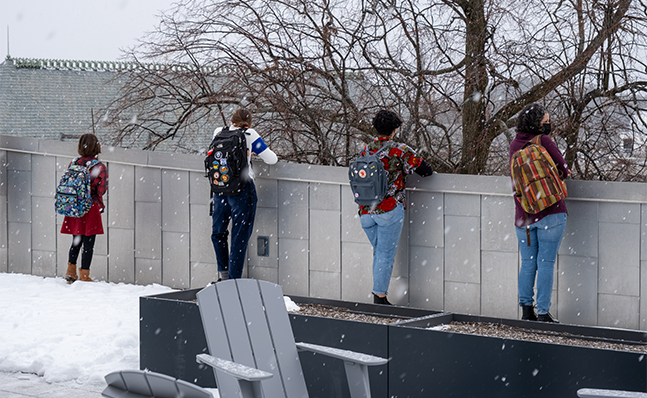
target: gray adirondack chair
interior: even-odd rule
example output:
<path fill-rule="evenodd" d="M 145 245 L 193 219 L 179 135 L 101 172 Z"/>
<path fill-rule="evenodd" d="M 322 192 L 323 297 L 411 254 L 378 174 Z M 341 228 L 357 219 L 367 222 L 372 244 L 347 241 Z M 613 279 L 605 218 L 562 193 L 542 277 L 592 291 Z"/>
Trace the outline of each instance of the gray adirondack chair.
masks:
<path fill-rule="evenodd" d="M 306 398 L 308 394 L 297 350 L 306 350 L 339 359 L 344 362 L 351 398 L 370 397 L 368 366 L 387 364 L 387 359 L 334 348 L 304 343 L 295 343 L 281 287 L 272 283 L 250 279 L 238 279 L 215 283 L 196 293 L 210 355 L 202 354 L 197 355 L 197 361 L 212 366 L 221 398 L 239 397 L 248 398 Z"/>
<path fill-rule="evenodd" d="M 583 398 L 647 398 L 647 392 L 638 392 L 617 390 L 595 389 L 586 388 L 582 388 L 577 391 L 578 397 Z"/>
<path fill-rule="evenodd" d="M 102 396 L 108 398 L 213 398 L 213 394 L 197 385 L 162 374 L 158 373 L 139 370 L 124 370 L 113 372 L 105 376 L 107 387 L 102 391 Z"/>

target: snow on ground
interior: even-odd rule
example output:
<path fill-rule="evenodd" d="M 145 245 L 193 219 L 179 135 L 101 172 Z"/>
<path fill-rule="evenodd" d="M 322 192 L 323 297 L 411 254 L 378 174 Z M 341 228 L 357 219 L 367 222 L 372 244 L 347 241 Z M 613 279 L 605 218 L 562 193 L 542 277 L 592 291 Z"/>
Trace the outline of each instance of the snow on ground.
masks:
<path fill-rule="evenodd" d="M 104 376 L 112 371 L 127 369 L 139 369 L 139 297 L 169 292 L 171 288 L 155 284 L 147 286 L 101 282 L 75 282 L 69 286 L 63 278 L 46 278 L 29 275 L 0 273 L 0 371 L 32 373 L 41 376 L 49 383 L 74 381 L 78 384 L 105 383 Z"/>

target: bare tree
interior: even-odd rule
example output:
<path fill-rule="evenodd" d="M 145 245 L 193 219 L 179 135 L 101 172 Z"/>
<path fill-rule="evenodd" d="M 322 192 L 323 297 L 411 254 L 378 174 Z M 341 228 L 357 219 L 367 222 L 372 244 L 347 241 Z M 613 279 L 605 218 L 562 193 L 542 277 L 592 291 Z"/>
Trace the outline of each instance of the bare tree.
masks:
<path fill-rule="evenodd" d="M 383 106 L 398 111 L 406 120 L 397 139 L 420 149 L 439 171 L 469 173 L 507 173 L 507 146 L 516 114 L 528 103 L 542 101 L 554 109 L 557 133 L 566 142 L 569 162 L 583 177 L 592 178 L 589 162 L 612 137 L 598 134 L 594 148 L 586 130 L 597 112 L 620 114 L 615 123 L 624 122 L 636 135 L 645 132 L 640 120 L 644 73 L 644 6 L 631 0 L 570 0 L 533 0 L 521 3 L 509 0 L 434 0 L 425 2 L 385 0 L 324 1 L 296 0 L 202 1 L 185 0 L 164 17 L 158 28 L 131 52 L 130 58 L 148 63 L 117 78 L 125 82 L 123 94 L 106 111 L 104 120 L 114 127 L 116 143 L 154 148 L 172 141 L 175 150 L 198 151 L 199 137 L 223 123 L 236 105 L 253 109 L 257 128 L 284 159 L 291 161 L 345 166 L 371 136 L 370 117 Z M 170 68 L 144 67 L 149 64 L 178 65 Z"/>

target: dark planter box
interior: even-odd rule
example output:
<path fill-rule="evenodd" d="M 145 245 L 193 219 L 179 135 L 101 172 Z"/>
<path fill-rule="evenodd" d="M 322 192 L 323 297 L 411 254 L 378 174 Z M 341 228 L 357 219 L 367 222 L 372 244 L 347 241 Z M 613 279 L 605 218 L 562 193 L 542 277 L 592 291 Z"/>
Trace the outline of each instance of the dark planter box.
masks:
<path fill-rule="evenodd" d="M 385 325 L 294 314 L 289 315 L 296 340 L 346 349 L 391 358 L 388 364 L 370 370 L 372 395 L 379 398 L 430 397 L 574 397 L 579 387 L 647 391 L 647 359 L 644 354 L 595 348 L 563 345 L 455 333 L 428 328 L 453 321 L 484 322 L 514 326 L 540 331 L 552 331 L 584 336 L 591 339 L 625 343 L 646 344 L 647 338 L 644 332 L 619 329 L 543 323 L 446 313 L 400 307 L 393 307 L 291 296 L 299 304 L 325 304 L 371 314 L 392 316 L 401 319 L 396 323 Z M 199 289 L 140 298 L 140 368 L 163 373 L 207 387 L 216 387 L 212 371 L 195 363 L 195 354 L 208 351 L 195 296 Z M 311 398 L 347 397 L 345 374 L 341 362 L 308 353 L 300 353 L 305 378 Z"/>
<path fill-rule="evenodd" d="M 194 362 L 196 354 L 208 351 L 198 307 L 195 301 L 196 295 L 200 288 L 140 298 L 140 368 L 162 373 L 207 387 L 216 387 L 212 370 Z M 296 341 L 300 341 L 356 351 L 388 358 L 389 354 L 388 326 L 384 325 L 295 314 L 288 314 Z M 342 361 L 328 359 L 323 356 L 301 352 L 300 357 L 310 397 L 348 397 L 347 383 Z M 344 308 L 360 313 L 392 317 L 401 321 L 414 319 L 439 313 L 434 311 L 401 307 L 388 307 L 376 305 L 291 296 L 297 304 L 321 304 Z M 388 364 L 370 369 L 372 397 L 388 398 Z"/>
<path fill-rule="evenodd" d="M 423 320 L 415 320 L 389 328 L 389 348 L 391 355 L 389 379 L 389 395 L 396 398 L 429 396 L 448 397 L 577 397 L 576 391 L 582 387 L 642 391 L 647 391 L 647 359 L 644 354 L 602 349 L 462 334 L 428 329 L 427 328 L 456 321 L 502 324 L 540 331 L 544 330 L 586 336 L 594 340 L 605 340 L 611 342 L 644 344 L 647 340 L 643 332 L 619 329 L 543 323 L 446 313 Z"/>

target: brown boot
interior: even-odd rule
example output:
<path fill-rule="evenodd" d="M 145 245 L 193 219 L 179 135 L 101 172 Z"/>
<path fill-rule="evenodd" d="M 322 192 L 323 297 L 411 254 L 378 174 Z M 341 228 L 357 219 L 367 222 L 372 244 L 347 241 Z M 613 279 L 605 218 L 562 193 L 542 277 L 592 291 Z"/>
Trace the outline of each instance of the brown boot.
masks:
<path fill-rule="evenodd" d="M 65 276 L 65 280 L 70 284 L 74 282 L 78 279 L 77 272 L 77 268 L 76 264 L 73 264 L 68 262 L 68 266 L 67 271 Z"/>
<path fill-rule="evenodd" d="M 81 269 L 79 270 L 80 276 L 79 281 L 90 282 L 94 281 L 89 277 L 89 275 L 90 269 Z"/>

